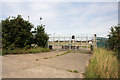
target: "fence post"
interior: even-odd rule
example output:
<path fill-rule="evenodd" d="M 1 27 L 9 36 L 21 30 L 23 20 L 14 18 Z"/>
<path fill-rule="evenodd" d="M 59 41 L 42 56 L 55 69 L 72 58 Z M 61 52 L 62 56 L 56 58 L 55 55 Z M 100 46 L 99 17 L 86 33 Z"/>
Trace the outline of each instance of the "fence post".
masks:
<path fill-rule="evenodd" d="M 75 50 L 77 50 L 77 35 L 75 38 L 76 43 L 75 44 Z"/>
<path fill-rule="evenodd" d="M 95 43 L 94 47 L 97 48 L 97 36 L 98 35 L 94 34 L 95 41 L 94 45 Z"/>
<path fill-rule="evenodd" d="M 82 34 L 81 36 L 81 51 L 82 49 Z"/>
<path fill-rule="evenodd" d="M 65 34 L 64 36 L 64 51 L 65 49 Z"/>
<path fill-rule="evenodd" d="M 59 35 L 58 37 L 58 47 L 59 45 Z"/>
<path fill-rule="evenodd" d="M 54 48 L 54 36 L 53 38 L 53 50 Z"/>
<path fill-rule="evenodd" d="M 69 35 L 69 50 L 71 50 L 71 37 Z"/>
<path fill-rule="evenodd" d="M 74 36 L 74 45 L 73 49 L 75 50 L 75 45 L 76 45 L 75 41 L 76 37 L 75 39 L 76 36 Z"/>
<path fill-rule="evenodd" d="M 88 34 L 87 36 L 87 51 L 88 49 Z"/>

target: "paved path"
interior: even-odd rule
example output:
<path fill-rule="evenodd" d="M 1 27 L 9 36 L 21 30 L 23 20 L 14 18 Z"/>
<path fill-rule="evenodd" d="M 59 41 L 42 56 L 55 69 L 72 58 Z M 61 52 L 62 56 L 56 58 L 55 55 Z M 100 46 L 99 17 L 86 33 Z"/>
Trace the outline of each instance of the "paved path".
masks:
<path fill-rule="evenodd" d="M 3 72 L 2 71 L 3 75 L 2 73 L 3 78 L 83 78 L 82 73 L 85 69 L 91 56 L 90 54 L 73 53 L 69 53 L 64 55 L 59 56 L 55 56 L 57 55 L 66 52 L 64 51 L 53 51 L 51 52 L 42 53 L 30 54 L 13 55 L 7 55 L 2 57 L 2 62 L 3 60 L 2 66 L 3 64 L 2 68 Z M 66 70 L 77 70 L 78 72 L 79 73 L 70 72 Z M 47 59 L 44 58 L 49 58 Z M 53 58 L 50 58 L 51 57 Z"/>

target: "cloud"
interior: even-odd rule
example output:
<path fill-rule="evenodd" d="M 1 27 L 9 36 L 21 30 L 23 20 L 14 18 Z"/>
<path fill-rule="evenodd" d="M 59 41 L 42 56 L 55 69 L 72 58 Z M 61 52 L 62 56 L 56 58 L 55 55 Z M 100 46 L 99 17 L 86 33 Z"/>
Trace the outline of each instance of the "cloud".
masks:
<path fill-rule="evenodd" d="M 1 0 L 1 2 L 119 2 L 119 0 L 91 0 L 93 1 L 87 0 L 43 0 L 45 1 L 41 0 Z"/>
<path fill-rule="evenodd" d="M 7 16 L 16 16 L 19 14 L 21 14 L 22 15 L 24 19 L 28 20 L 27 17 L 30 16 L 30 22 L 36 26 L 40 24 L 40 19 L 38 18 L 42 17 L 43 18 L 42 23 L 46 25 L 46 29 L 47 33 L 52 34 L 54 33 L 59 34 L 78 34 L 95 33 L 106 33 L 108 32 L 110 27 L 116 25 L 117 25 L 117 21 L 118 9 L 117 3 L 113 2 L 99 2 L 101 3 L 95 2 L 58 2 L 18 2 L 20 3 L 15 2 L 7 3 L 6 2 L 2 4 L 3 10 L 3 16 L 4 20 Z"/>

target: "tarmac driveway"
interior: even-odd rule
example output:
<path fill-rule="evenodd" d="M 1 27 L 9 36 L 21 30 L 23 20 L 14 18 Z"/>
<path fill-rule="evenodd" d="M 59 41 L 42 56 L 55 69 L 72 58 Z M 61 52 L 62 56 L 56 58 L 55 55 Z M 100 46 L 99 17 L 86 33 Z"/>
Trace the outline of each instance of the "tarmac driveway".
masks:
<path fill-rule="evenodd" d="M 28 54 L 12 55 L 8 55 L 2 56 L 2 74 L 3 78 L 83 78 L 83 77 L 82 73 L 84 72 L 86 67 L 88 63 L 90 58 L 91 58 L 91 54 L 75 53 L 70 53 L 63 55 L 59 56 L 55 56 L 63 53 L 66 51 L 53 51 L 51 52 L 40 53 L 32 54 Z M 76 72 L 73 71 L 76 70 Z M 71 72 L 72 71 L 74 72 Z"/>

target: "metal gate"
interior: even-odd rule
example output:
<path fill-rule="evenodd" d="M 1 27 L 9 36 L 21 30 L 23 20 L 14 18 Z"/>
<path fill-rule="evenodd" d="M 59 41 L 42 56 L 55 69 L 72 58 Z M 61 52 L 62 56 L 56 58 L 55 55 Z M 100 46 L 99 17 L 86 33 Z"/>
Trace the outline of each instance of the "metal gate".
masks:
<path fill-rule="evenodd" d="M 95 41 L 96 43 L 95 38 L 96 40 L 95 36 L 78 36 L 74 35 L 64 36 L 57 35 L 59 36 L 51 36 L 53 37 L 50 36 L 49 38 L 48 45 L 50 49 L 61 50 L 81 50 L 85 49 L 86 50 L 90 50 L 91 46 L 95 46 L 95 44 L 96 46 Z"/>

